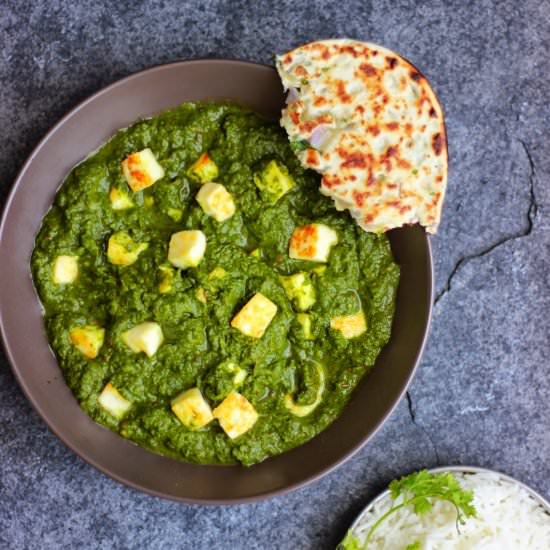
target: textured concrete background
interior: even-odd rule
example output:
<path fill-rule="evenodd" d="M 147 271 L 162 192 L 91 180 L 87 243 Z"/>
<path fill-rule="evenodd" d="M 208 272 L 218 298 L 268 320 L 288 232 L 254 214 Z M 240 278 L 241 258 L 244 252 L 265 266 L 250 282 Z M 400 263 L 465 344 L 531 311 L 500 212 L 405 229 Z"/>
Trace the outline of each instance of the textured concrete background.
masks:
<path fill-rule="evenodd" d="M 281 52 L 312 39 L 347 36 L 377 42 L 402 53 L 420 67 L 433 83 L 446 109 L 451 159 L 451 176 L 441 231 L 433 240 L 437 277 L 437 299 L 429 345 L 409 394 L 376 438 L 344 466 L 308 488 L 258 504 L 212 508 L 181 505 L 146 496 L 115 483 L 78 459 L 53 436 L 26 402 L 2 355 L 0 366 L 0 549 L 63 548 L 323 549 L 333 547 L 361 507 L 392 478 L 424 466 L 461 463 L 492 467 L 518 477 L 550 497 L 550 179 L 550 2 L 544 1 L 413 2 L 406 0 L 330 2 L 270 1 L 79 2 L 3 0 L 0 10 L 0 201 L 4 200 L 19 167 L 47 129 L 88 94 L 139 69 L 175 59 L 215 56 L 270 62 L 273 52 Z"/>

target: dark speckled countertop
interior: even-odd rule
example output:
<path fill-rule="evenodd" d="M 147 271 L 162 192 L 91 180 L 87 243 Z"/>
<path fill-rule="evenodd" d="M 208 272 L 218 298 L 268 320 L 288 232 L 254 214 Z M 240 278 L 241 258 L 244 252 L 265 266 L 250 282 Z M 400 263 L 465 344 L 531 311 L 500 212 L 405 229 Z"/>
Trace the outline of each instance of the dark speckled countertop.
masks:
<path fill-rule="evenodd" d="M 446 111 L 451 161 L 448 193 L 441 230 L 433 242 L 436 273 L 436 301 L 429 344 L 409 393 L 373 441 L 343 466 L 314 484 L 290 494 L 256 504 L 222 507 L 187 506 L 150 497 L 114 482 L 80 460 L 51 433 L 28 404 L 10 372 L 6 359 L 0 355 L 0 549 L 73 548 L 138 549 L 330 549 L 338 541 L 357 512 L 393 477 L 436 464 L 470 464 L 494 468 L 515 476 L 550 497 L 550 2 L 543 0 L 417 2 L 409 1 L 234 1 L 82 2 L 3 0 L 0 10 L 0 198 L 3 202 L 20 166 L 45 132 L 69 109 L 97 89 L 135 71 L 172 60 L 201 57 L 231 57 L 270 63 L 274 52 L 282 52 L 312 39 L 347 36 L 372 41 L 398 51 L 421 68 L 436 88 Z"/>

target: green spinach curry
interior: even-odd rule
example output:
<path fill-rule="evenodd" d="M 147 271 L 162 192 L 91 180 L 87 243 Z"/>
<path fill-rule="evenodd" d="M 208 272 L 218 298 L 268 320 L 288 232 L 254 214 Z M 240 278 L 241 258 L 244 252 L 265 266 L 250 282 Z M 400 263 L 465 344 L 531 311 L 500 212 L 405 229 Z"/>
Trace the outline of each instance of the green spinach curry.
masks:
<path fill-rule="evenodd" d="M 120 131 L 95 153 L 73 169 L 61 187 L 37 237 L 32 262 L 34 280 L 45 311 L 45 329 L 68 384 L 83 409 L 95 420 L 142 446 L 159 453 L 190 462 L 252 465 L 308 441 L 333 421 L 390 336 L 399 269 L 393 260 L 387 236 L 365 233 L 318 191 L 319 175 L 301 167 L 283 131 L 277 124 L 236 105 L 213 103 L 188 103 Z"/>

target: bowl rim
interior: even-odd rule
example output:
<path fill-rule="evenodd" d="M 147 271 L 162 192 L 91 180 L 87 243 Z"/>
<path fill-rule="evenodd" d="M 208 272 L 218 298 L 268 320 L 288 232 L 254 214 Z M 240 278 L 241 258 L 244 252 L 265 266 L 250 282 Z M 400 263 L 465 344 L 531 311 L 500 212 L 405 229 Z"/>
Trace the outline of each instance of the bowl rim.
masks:
<path fill-rule="evenodd" d="M 545 511 L 550 515 L 550 502 L 537 491 L 523 482 L 515 478 L 500 471 L 483 467 L 467 465 L 450 465 L 448 466 L 440 466 L 427 469 L 429 473 L 453 473 L 470 475 L 475 474 L 494 474 L 501 480 L 515 485 L 521 487 L 526 490 Z M 390 494 L 390 490 L 386 489 L 370 500 L 367 504 L 356 517 L 348 530 L 353 531 L 361 521 L 378 503 L 387 498 Z"/>
<path fill-rule="evenodd" d="M 369 434 L 361 438 L 337 459 L 298 480 L 287 484 L 283 487 L 241 497 L 223 498 L 193 498 L 178 496 L 144 486 L 139 482 L 117 474 L 90 456 L 84 455 L 81 450 L 64 435 L 63 431 L 52 426 L 38 399 L 30 390 L 16 363 L 11 345 L 6 333 L 6 313 L 0 298 L 0 342 L 13 374 L 28 401 L 49 430 L 68 448 L 79 458 L 112 479 L 126 486 L 153 496 L 177 502 L 205 505 L 223 505 L 256 502 L 288 493 L 312 483 L 330 473 L 352 457 L 375 436 L 402 400 L 418 368 L 428 339 L 433 313 L 434 285 L 434 265 L 430 235 L 424 232 L 427 255 L 427 288 L 429 292 L 429 300 L 422 337 L 417 348 L 416 356 L 407 376 L 401 383 L 401 389 L 391 405 L 375 424 Z M 76 114 L 90 103 L 115 89 L 141 77 L 173 66 L 228 63 L 240 66 L 251 66 L 268 71 L 275 71 L 274 66 L 253 61 L 227 58 L 204 58 L 182 59 L 159 64 L 138 71 L 116 80 L 89 95 L 64 114 L 46 133 L 32 150 L 18 172 L 6 197 L 0 216 L 0 241 L 6 230 L 7 216 L 27 171 L 36 157 L 54 134 Z M 35 290 L 37 301 L 42 305 Z M 62 180 L 55 192 L 59 190 Z"/>

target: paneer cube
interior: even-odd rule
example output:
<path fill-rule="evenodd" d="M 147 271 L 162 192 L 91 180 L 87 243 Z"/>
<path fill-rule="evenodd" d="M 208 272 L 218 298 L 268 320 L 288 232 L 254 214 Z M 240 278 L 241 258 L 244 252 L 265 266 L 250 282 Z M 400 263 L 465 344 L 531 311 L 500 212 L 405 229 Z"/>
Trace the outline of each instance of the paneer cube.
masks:
<path fill-rule="evenodd" d="M 196 196 L 196 200 L 207 215 L 213 217 L 217 222 L 222 222 L 230 218 L 235 212 L 235 204 L 231 195 L 222 184 L 208 182 L 202 186 Z"/>
<path fill-rule="evenodd" d="M 332 329 L 340 331 L 344 338 L 349 339 L 356 337 L 364 333 L 367 329 L 366 319 L 363 310 L 359 310 L 357 313 L 349 315 L 333 317 L 330 322 L 330 325 Z"/>
<path fill-rule="evenodd" d="M 104 388 L 98 398 L 99 405 L 106 411 L 117 419 L 121 419 L 128 411 L 131 407 L 131 402 L 125 399 L 111 383 L 108 383 Z"/>
<path fill-rule="evenodd" d="M 203 183 L 212 182 L 218 177 L 219 173 L 218 167 L 215 163 L 209 156 L 207 152 L 205 152 L 198 158 L 192 166 L 188 169 L 187 174 L 190 178 L 198 182 Z"/>
<path fill-rule="evenodd" d="M 148 248 L 148 243 L 138 243 L 132 239 L 130 235 L 124 231 L 120 231 L 111 235 L 108 241 L 107 252 L 107 257 L 110 262 L 115 265 L 126 266 L 133 264 L 138 258 L 141 253 Z"/>
<path fill-rule="evenodd" d="M 72 343 L 84 356 L 90 359 L 96 358 L 104 342 L 105 329 L 94 325 L 87 325 L 80 327 L 75 327 L 69 331 L 69 336 Z"/>
<path fill-rule="evenodd" d="M 200 263 L 204 256 L 206 248 L 206 236 L 201 230 L 185 230 L 172 234 L 169 245 L 168 260 L 175 266 L 179 268 L 184 269 L 191 267 L 195 267 Z"/>
<path fill-rule="evenodd" d="M 129 186 L 133 192 L 137 192 L 150 186 L 163 177 L 165 174 L 164 170 L 155 157 L 151 149 L 147 148 L 141 151 L 130 154 L 121 164 L 122 170 Z"/>
<path fill-rule="evenodd" d="M 75 256 L 61 255 L 56 257 L 53 268 L 53 279 L 56 284 L 68 284 L 74 282 L 78 275 L 78 258 Z"/>
<path fill-rule="evenodd" d="M 337 233 L 333 229 L 323 224 L 313 223 L 298 227 L 294 231 L 290 240 L 289 251 L 290 258 L 294 259 L 318 262 L 327 262 L 331 249 L 338 241 Z"/>
<path fill-rule="evenodd" d="M 164 338 L 161 326 L 155 322 L 145 322 L 135 326 L 127 331 L 122 333 L 121 337 L 125 344 L 135 353 L 144 352 L 147 356 L 152 357 L 156 352 L 162 343 Z"/>
<path fill-rule="evenodd" d="M 298 311 L 306 311 L 314 305 L 316 301 L 316 295 L 313 283 L 309 274 L 304 272 L 300 272 L 289 276 L 280 276 L 280 280 L 288 297 L 293 303 L 295 307 Z"/>
<path fill-rule="evenodd" d="M 269 325 L 277 313 L 277 306 L 261 293 L 256 293 L 231 321 L 231 326 L 241 331 L 244 335 L 256 338 L 261 338 Z"/>
<path fill-rule="evenodd" d="M 233 391 L 225 398 L 219 406 L 214 409 L 213 415 L 219 422 L 222 428 L 231 439 L 234 439 L 251 429 L 258 419 L 258 414 L 251 403 L 240 393 Z"/>
<path fill-rule="evenodd" d="M 127 192 L 118 189 L 114 187 L 112 187 L 109 193 L 109 197 L 111 204 L 112 210 L 123 210 L 128 209 L 133 207 L 134 205 Z"/>
<path fill-rule="evenodd" d="M 294 187 L 295 183 L 285 166 L 272 159 L 260 173 L 254 175 L 254 182 L 259 189 L 264 200 L 270 204 L 274 204 L 284 195 Z"/>
<path fill-rule="evenodd" d="M 193 388 L 183 392 L 174 398 L 171 403 L 172 410 L 183 425 L 192 430 L 200 429 L 209 423 L 214 417 L 211 409 L 209 405 L 198 388 Z"/>

